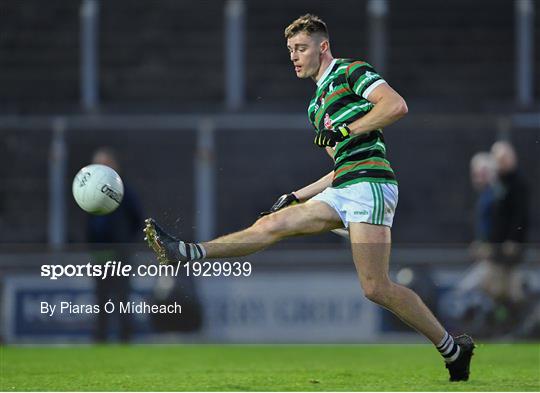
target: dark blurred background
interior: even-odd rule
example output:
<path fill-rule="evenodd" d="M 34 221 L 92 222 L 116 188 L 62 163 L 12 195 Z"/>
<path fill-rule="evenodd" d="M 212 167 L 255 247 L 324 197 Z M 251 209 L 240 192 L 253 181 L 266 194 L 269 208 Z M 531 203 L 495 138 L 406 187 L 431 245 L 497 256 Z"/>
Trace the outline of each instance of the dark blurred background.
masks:
<path fill-rule="evenodd" d="M 420 261 L 430 268 L 465 266 L 471 262 L 466 245 L 474 239 L 475 193 L 469 179 L 469 161 L 477 151 L 488 151 L 497 139 L 512 142 L 518 155 L 520 172 L 528 181 L 530 199 L 527 265 L 538 274 L 538 255 L 535 244 L 540 238 L 540 161 L 540 50 L 540 27 L 537 4 L 531 0 L 452 0 L 448 1 L 406 0 L 181 1 L 177 0 L 0 0 L 0 241 L 6 246 L 35 244 L 61 251 L 85 242 L 87 215 L 78 208 L 71 197 L 71 181 L 76 172 L 91 161 L 93 152 L 102 145 L 114 148 L 121 163 L 123 181 L 137 191 L 144 216 L 153 216 L 187 240 L 200 240 L 247 226 L 280 195 L 310 183 L 331 170 L 332 163 L 313 143 L 306 110 L 315 85 L 309 80 L 296 80 L 286 48 L 282 30 L 295 18 L 307 12 L 319 15 L 328 24 L 333 55 L 369 61 L 408 102 L 409 116 L 385 130 L 389 157 L 400 183 L 400 199 L 393 232 L 398 267 Z M 315 242 L 339 247 L 344 240 L 332 234 L 292 241 L 307 249 Z M 9 253 L 4 253 L 0 267 L 17 270 Z M 415 254 L 398 254 L 413 246 Z"/>
<path fill-rule="evenodd" d="M 532 99 L 519 100 L 516 2 L 507 0 L 475 1 L 454 0 L 442 3 L 420 0 L 385 2 L 387 14 L 382 23 L 384 50 L 369 48 L 380 27 L 368 13 L 369 1 L 346 1 L 243 2 L 243 46 L 238 63 L 244 72 L 239 92 L 227 93 L 226 42 L 226 1 L 101 1 L 96 11 L 96 87 L 83 87 L 81 17 L 84 2 L 51 0 L 45 7 L 40 0 L 1 0 L 0 5 L 0 113 L 24 121 L 27 117 L 83 114 L 102 115 L 254 113 L 277 114 L 287 113 L 303 115 L 314 88 L 310 80 L 296 80 L 286 51 L 283 30 L 290 21 L 305 12 L 317 13 L 328 23 L 334 56 L 362 58 L 374 64 L 393 87 L 405 97 L 411 110 L 408 118 L 386 129 L 390 158 L 400 181 L 400 207 L 394 234 L 396 242 L 464 242 L 470 240 L 470 210 L 472 197 L 467 175 L 469 159 L 475 151 L 486 149 L 499 137 L 510 137 L 516 146 L 522 167 L 530 179 L 539 179 L 539 127 L 524 127 L 508 120 L 513 114 L 536 111 L 540 77 L 533 77 L 540 64 L 540 50 L 532 51 Z M 305 131 L 275 120 L 279 127 L 262 130 L 254 120 L 248 130 L 222 130 L 215 124 L 216 212 L 217 234 L 247 225 L 279 195 L 310 182 L 331 168 L 331 163 L 311 142 L 311 130 L 306 122 Z M 67 178 L 90 160 L 92 150 L 102 145 L 114 145 L 125 164 L 127 177 L 140 190 L 149 214 L 172 221 L 183 220 L 178 228 L 187 238 L 194 238 L 193 156 L 197 130 L 184 127 L 130 129 L 129 124 L 120 129 L 100 118 L 99 132 L 89 123 L 77 130 L 66 129 Z M 46 242 L 48 237 L 48 165 L 52 132 L 49 122 L 33 123 L 31 127 L 2 125 L 2 174 L 0 210 L 4 242 Z M 80 222 L 84 217 L 67 197 L 69 227 L 66 234 L 68 241 L 81 241 Z M 532 238 L 540 238 L 538 209 L 532 211 Z M 532 200 L 540 198 L 538 182 L 532 181 Z M 531 33 L 538 43 L 540 28 L 536 17 Z M 85 103 L 84 89 L 95 91 L 96 97 Z"/>

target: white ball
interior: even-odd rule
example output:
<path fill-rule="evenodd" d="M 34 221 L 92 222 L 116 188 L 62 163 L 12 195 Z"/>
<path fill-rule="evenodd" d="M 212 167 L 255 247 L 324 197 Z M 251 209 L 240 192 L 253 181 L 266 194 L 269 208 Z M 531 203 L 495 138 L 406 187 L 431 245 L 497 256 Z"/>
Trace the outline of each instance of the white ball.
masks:
<path fill-rule="evenodd" d="M 104 215 L 113 212 L 121 203 L 124 193 L 124 185 L 118 173 L 108 166 L 96 164 L 92 164 L 84 167 L 77 173 L 73 181 L 72 188 L 72 192 L 75 200 L 80 207 L 86 212 L 97 215 Z"/>

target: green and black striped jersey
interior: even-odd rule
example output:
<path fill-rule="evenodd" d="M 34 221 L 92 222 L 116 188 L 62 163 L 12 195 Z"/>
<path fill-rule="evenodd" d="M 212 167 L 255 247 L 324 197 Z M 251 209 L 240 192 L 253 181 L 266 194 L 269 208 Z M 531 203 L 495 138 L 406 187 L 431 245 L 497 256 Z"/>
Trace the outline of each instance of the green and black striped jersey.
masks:
<path fill-rule="evenodd" d="M 334 59 L 318 82 L 316 91 L 308 106 L 308 114 L 310 121 L 317 132 L 323 129 L 349 124 L 367 114 L 375 106 L 366 99 L 374 88 L 385 82 L 379 74 L 366 62 L 347 59 Z M 332 187 L 339 188 L 360 182 L 397 183 L 394 173 L 386 156 L 386 148 L 383 136 L 382 130 L 378 129 L 370 132 L 351 137 L 336 145 L 334 156 L 335 163 Z"/>

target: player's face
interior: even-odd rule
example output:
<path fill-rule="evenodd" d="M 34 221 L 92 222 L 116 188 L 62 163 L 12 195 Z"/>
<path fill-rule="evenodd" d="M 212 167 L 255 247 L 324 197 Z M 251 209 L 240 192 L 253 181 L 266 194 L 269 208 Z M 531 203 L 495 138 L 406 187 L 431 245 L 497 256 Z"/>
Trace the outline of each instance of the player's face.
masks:
<path fill-rule="evenodd" d="M 296 75 L 300 78 L 312 78 L 316 77 L 319 71 L 321 62 L 321 56 L 322 52 L 321 47 L 321 41 L 318 37 L 308 35 L 304 32 L 300 32 L 287 40 L 287 47 L 289 51 L 291 61 L 293 62 Z"/>

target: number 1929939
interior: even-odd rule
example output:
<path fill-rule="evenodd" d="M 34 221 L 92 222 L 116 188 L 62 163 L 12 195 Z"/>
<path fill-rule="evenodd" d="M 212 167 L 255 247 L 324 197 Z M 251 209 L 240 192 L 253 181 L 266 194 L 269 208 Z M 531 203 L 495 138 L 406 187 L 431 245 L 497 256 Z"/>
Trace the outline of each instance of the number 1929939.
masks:
<path fill-rule="evenodd" d="M 211 261 L 213 262 L 206 261 L 202 262 L 196 261 L 185 263 L 184 267 L 187 276 L 198 277 L 249 277 L 252 272 L 252 267 L 250 262 L 231 262 Z"/>

